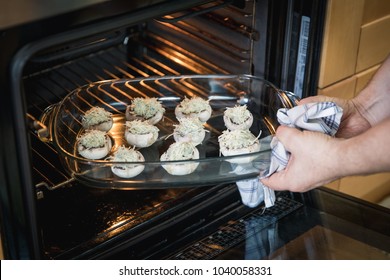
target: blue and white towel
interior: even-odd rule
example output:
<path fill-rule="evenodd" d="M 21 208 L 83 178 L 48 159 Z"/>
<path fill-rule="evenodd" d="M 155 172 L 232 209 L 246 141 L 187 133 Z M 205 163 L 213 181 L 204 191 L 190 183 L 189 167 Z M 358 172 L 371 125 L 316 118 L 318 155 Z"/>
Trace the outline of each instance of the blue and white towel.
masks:
<path fill-rule="evenodd" d="M 321 132 L 334 137 L 339 127 L 343 111 L 341 107 L 332 102 L 320 102 L 318 103 L 310 103 L 299 105 L 290 109 L 284 108 L 278 110 L 277 117 L 280 124 L 300 129 Z M 240 181 L 236 183 L 240 192 L 243 204 L 252 207 L 257 207 L 264 199 L 265 207 L 270 207 L 274 205 L 275 201 L 275 195 L 274 191 L 263 185 L 260 181 L 261 178 L 269 177 L 274 173 L 282 170 L 286 167 L 289 160 L 290 154 L 284 147 L 284 146 L 275 136 L 270 143 L 271 149 L 270 167 L 264 174 L 260 174 L 259 178 Z"/>

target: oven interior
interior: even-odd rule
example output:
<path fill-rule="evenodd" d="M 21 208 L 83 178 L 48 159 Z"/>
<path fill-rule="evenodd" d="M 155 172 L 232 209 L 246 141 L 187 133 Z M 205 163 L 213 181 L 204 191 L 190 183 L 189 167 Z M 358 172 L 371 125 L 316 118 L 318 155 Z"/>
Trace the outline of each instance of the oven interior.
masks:
<path fill-rule="evenodd" d="M 276 50 L 269 46 L 268 36 L 278 19 L 268 17 L 273 5 L 265 1 L 245 0 L 209 3 L 183 11 L 91 36 L 83 36 L 78 39 L 40 49 L 29 59 L 24 68 L 22 85 L 27 115 L 33 119 L 39 117 L 47 107 L 58 102 L 74 89 L 94 81 L 140 77 L 188 74 L 250 74 L 272 79 L 275 73 L 266 68 L 277 58 L 269 59 Z M 235 184 L 227 184 L 194 188 L 176 188 L 156 190 L 128 191 L 97 189 L 84 186 L 69 176 L 62 167 L 57 152 L 50 144 L 42 142 L 31 128 L 28 137 L 31 149 L 32 184 L 38 198 L 36 203 L 38 224 L 41 240 L 42 258 L 55 259 L 118 258 L 141 258 L 166 257 L 181 246 L 211 232 L 230 220 L 249 213 L 251 209 L 243 206 Z M 263 225 L 283 217 L 300 206 L 286 198 L 280 198 L 280 210 Z M 273 38 L 274 46 L 281 42 Z"/>
<path fill-rule="evenodd" d="M 233 6 L 222 3 L 212 3 L 122 28 L 42 49 L 33 55 L 24 68 L 23 86 L 28 116 L 39 117 L 47 107 L 58 102 L 74 89 L 95 81 L 139 77 L 191 74 L 226 74 L 261 73 L 265 69 L 254 69 L 254 60 L 265 56 L 264 37 L 259 35 L 265 27 L 255 21 L 258 8 L 255 1 L 236 1 Z M 106 258 L 127 247 L 127 258 L 143 258 L 172 242 L 164 235 L 174 237 L 173 233 L 160 235 L 160 239 L 153 237 L 153 245 L 147 250 L 141 242 L 159 232 L 169 231 L 173 224 L 181 229 L 175 239 L 196 228 L 218 220 L 241 204 L 234 185 L 211 186 L 199 188 L 177 188 L 157 190 L 125 191 L 98 189 L 87 187 L 76 181 L 63 169 L 57 152 L 50 143 L 41 142 L 34 130 L 29 131 L 31 146 L 32 181 L 37 193 L 38 222 L 42 238 L 43 258 Z"/>

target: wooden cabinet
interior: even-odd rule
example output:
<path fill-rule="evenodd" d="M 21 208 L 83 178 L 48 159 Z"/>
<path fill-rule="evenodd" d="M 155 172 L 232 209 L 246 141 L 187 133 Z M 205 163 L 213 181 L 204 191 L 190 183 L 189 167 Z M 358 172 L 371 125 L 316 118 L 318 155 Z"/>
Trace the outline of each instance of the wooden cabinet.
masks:
<path fill-rule="evenodd" d="M 324 33 L 324 40 L 322 52 L 318 90 L 318 94 L 338 97 L 348 99 L 353 98 L 367 83 L 383 61 L 390 52 L 390 1 L 386 0 L 328 0 L 326 23 Z M 344 178 L 327 185 L 327 187 L 367 200 L 373 202 L 379 202 L 385 197 L 390 195 L 390 172 L 367 176 L 356 176 Z"/>
<path fill-rule="evenodd" d="M 358 52 L 360 29 L 364 4 L 364 0 L 328 0 L 327 17 L 325 23 L 325 30 L 323 48 L 321 60 L 319 83 L 319 88 L 323 88 L 344 79 L 352 76 L 355 72 L 356 60 Z"/>

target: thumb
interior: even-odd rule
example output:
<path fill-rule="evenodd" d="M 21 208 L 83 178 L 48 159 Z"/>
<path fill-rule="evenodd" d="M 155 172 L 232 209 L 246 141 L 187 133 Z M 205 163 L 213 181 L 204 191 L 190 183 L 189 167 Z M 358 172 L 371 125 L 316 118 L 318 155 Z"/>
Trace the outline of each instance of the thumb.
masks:
<path fill-rule="evenodd" d="M 288 152 L 293 153 L 296 149 L 296 145 L 298 145 L 300 137 L 302 132 L 298 129 L 285 126 L 278 126 L 275 136 L 282 145 L 284 149 Z M 286 190 L 286 182 L 292 182 L 288 177 L 291 175 L 283 169 L 279 171 L 272 174 L 271 176 L 260 179 L 261 183 L 270 188 L 274 190 Z"/>
<path fill-rule="evenodd" d="M 272 176 L 260 179 L 261 183 L 267 187 L 272 189 L 276 191 L 280 191 L 285 190 L 288 188 L 284 185 L 280 183 L 282 182 L 283 183 L 286 181 L 286 172 L 283 170 L 277 172 L 272 174 Z M 287 181 L 291 181 L 289 180 L 287 180 Z"/>
<path fill-rule="evenodd" d="M 278 140 L 282 143 L 286 150 L 291 152 L 294 148 L 300 141 L 299 140 L 302 134 L 302 132 L 298 129 L 285 126 L 279 126 L 277 129 L 275 136 Z"/>

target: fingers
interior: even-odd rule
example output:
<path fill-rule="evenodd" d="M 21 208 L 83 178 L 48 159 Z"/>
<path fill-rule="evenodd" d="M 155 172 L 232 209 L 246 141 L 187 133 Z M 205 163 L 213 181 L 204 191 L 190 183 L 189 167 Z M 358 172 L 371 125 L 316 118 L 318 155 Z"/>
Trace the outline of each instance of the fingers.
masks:
<path fill-rule="evenodd" d="M 340 154 L 333 148 L 335 139 L 322 133 L 310 131 L 302 131 L 288 127 L 282 126 L 277 129 L 276 136 L 284 146 L 286 150 L 290 152 L 290 156 L 287 165 L 284 169 L 274 173 L 270 177 L 260 180 L 264 185 L 275 190 L 288 190 L 296 192 L 303 192 L 328 182 L 335 177 L 335 170 L 329 167 L 334 165 L 335 154 Z"/>
<path fill-rule="evenodd" d="M 313 96 L 302 99 L 298 102 L 298 105 L 310 103 L 317 102 L 323 102 L 332 101 L 332 99 L 331 97 L 320 95 L 316 95 L 318 96 Z"/>
<path fill-rule="evenodd" d="M 294 170 L 295 166 L 294 162 L 295 160 L 295 155 L 301 151 L 305 141 L 304 141 L 303 137 L 305 136 L 303 132 L 295 128 L 284 126 L 279 126 L 276 132 L 276 137 L 283 145 L 286 150 L 291 153 L 290 158 L 288 164 L 286 168 L 271 175 L 270 177 L 261 179 L 261 182 L 266 186 L 272 189 L 277 190 L 287 190 L 302 191 L 304 190 L 300 190 L 300 185 L 296 185 L 300 182 L 296 176 L 297 172 Z"/>

